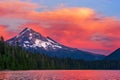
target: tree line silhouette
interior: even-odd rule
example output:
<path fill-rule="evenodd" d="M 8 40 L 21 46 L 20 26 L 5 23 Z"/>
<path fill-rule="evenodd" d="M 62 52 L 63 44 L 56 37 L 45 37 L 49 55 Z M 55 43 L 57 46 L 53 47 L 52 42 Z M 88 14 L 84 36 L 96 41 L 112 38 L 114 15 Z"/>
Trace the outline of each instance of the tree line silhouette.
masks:
<path fill-rule="evenodd" d="M 0 40 L 0 70 L 40 70 L 59 69 L 57 70 L 62 69 L 67 69 L 65 70 L 70 69 L 68 70 L 73 69 L 84 69 L 82 70 L 91 69 L 97 69 L 95 70 L 104 69 L 120 69 L 120 62 L 119 60 L 115 61 L 109 60 L 91 61 L 78 60 L 67 58 L 60 58 L 53 56 L 55 57 L 51 57 L 45 54 L 40 53 L 32 52 L 27 51 L 22 48 L 18 46 L 12 46 L 6 43 L 5 42 L 3 37 L 1 35 Z"/>

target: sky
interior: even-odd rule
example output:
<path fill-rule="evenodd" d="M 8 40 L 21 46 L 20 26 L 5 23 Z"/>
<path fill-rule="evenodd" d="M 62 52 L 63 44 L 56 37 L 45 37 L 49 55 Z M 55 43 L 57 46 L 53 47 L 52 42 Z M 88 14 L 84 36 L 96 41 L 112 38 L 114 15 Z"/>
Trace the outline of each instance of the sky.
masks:
<path fill-rule="evenodd" d="M 52 8 L 56 8 L 56 6 L 60 6 L 73 7 L 86 7 L 94 9 L 95 11 L 103 14 L 107 16 L 117 16 L 115 17 L 120 18 L 120 14 L 119 16 L 120 12 L 119 8 L 120 10 L 120 4 L 119 6 L 120 1 L 118 0 L 96 0 L 98 1 L 94 0 L 33 0 L 33 2 L 36 2 L 40 4 L 41 5 L 48 6 L 46 7 Z"/>
<path fill-rule="evenodd" d="M 119 6 L 120 1 L 114 0 L 97 0 L 99 1 L 93 0 L 43 0 L 0 0 L 0 36 L 4 36 L 5 40 L 6 40 L 16 35 L 26 27 L 31 28 L 45 36 L 48 36 L 61 43 L 67 46 L 68 46 L 95 53 L 100 54 L 108 55 L 109 54 L 118 48 L 120 48 L 120 38 L 119 33 L 120 35 L 120 4 Z"/>

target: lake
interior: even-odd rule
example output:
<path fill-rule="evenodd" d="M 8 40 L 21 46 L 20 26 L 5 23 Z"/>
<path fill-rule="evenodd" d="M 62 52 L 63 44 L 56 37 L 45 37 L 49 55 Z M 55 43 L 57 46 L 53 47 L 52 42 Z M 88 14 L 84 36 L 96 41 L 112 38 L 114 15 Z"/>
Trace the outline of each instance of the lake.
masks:
<path fill-rule="evenodd" d="M 118 70 L 32 70 L 28 71 L 0 71 L 0 80 L 120 80 L 120 71 Z"/>

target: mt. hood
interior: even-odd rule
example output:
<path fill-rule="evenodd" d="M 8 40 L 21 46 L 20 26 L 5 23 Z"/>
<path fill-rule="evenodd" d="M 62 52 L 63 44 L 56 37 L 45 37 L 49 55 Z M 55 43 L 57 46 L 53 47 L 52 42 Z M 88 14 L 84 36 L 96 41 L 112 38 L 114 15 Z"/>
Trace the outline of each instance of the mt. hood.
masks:
<path fill-rule="evenodd" d="M 13 46 L 19 46 L 26 50 L 37 53 L 44 54 L 48 55 L 53 57 L 54 56 L 61 58 L 69 58 L 76 59 L 91 60 L 99 60 L 103 58 L 105 56 L 101 55 L 95 54 L 88 52 L 79 50 L 79 49 L 68 47 L 61 44 L 55 41 L 49 37 L 45 37 L 43 36 L 39 33 L 29 28 L 26 28 L 16 36 L 6 41 L 9 44 Z"/>

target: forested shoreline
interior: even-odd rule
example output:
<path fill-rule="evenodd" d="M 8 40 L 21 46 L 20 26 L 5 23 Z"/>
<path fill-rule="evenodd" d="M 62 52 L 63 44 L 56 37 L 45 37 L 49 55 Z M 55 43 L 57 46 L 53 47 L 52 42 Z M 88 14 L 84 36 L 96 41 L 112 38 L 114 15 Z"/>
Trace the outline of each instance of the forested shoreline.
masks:
<path fill-rule="evenodd" d="M 106 60 L 96 61 L 91 61 L 77 60 L 68 58 L 64 58 L 63 60 L 63 58 L 51 57 L 47 55 L 40 53 L 42 54 L 27 51 L 18 46 L 11 46 L 7 44 L 4 42 L 4 38 L 2 37 L 0 37 L 0 70 L 50 70 L 55 69 L 59 70 L 63 69 L 67 70 L 80 69 L 84 70 L 93 69 L 97 70 L 104 69 L 104 70 L 111 69 L 120 69 L 120 61 L 110 61 Z"/>

